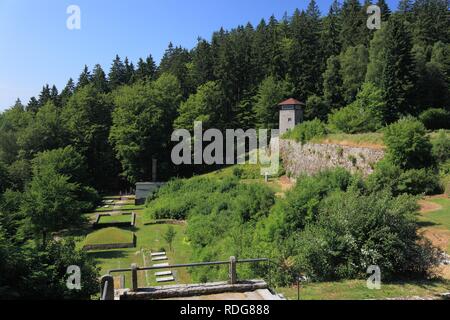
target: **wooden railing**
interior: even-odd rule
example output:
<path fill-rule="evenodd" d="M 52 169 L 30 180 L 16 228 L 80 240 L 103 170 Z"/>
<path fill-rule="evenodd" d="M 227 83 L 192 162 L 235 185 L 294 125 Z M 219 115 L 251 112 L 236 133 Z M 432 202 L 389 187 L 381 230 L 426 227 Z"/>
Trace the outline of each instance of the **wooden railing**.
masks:
<path fill-rule="evenodd" d="M 167 269 L 171 269 L 193 267 L 197 267 L 219 265 L 229 265 L 228 284 L 237 284 L 237 275 L 236 266 L 240 263 L 253 263 L 270 262 L 270 260 L 266 258 L 248 259 L 239 259 L 239 260 L 232 256 L 228 261 L 221 261 L 205 262 L 182 264 L 163 266 L 140 267 L 133 263 L 130 268 L 122 268 L 109 270 L 108 274 L 102 277 L 101 282 L 101 300 L 114 300 L 114 280 L 111 274 L 116 273 L 131 272 L 131 291 L 138 291 L 138 271 L 143 271 Z"/>

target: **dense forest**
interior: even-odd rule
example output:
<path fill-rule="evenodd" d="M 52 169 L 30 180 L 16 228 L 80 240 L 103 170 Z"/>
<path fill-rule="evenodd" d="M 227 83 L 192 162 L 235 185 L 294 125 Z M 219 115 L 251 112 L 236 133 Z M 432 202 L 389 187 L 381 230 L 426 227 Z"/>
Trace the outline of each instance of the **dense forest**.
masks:
<path fill-rule="evenodd" d="M 392 229 L 396 224 L 402 247 L 413 251 L 396 253 L 406 260 L 412 256 L 422 261 L 429 252 L 416 244 L 415 229 L 408 218 L 414 202 L 409 198 L 399 198 L 403 193 L 418 194 L 438 189 L 437 167 L 448 160 L 448 138 L 442 137 L 437 147 L 417 137 L 428 129 L 450 129 L 450 22 L 447 0 L 401 0 L 398 8 L 389 8 L 384 0 L 375 3 L 381 8 L 382 26 L 380 30 L 369 30 L 366 25 L 368 0 L 363 5 L 357 0 L 334 1 L 326 15 L 320 12 L 315 1 L 311 0 L 306 10 L 298 10 L 278 18 L 273 16 L 254 26 L 249 23 L 230 30 L 219 29 L 209 40 L 199 38 L 193 50 L 170 45 L 158 65 L 150 55 L 135 62 L 116 56 L 107 72 L 99 65 L 84 68 L 77 80 L 70 79 L 62 90 L 47 84 L 27 103 L 18 102 L 0 115 L 0 295 L 13 287 L 17 296 L 33 295 L 28 281 L 34 281 L 36 290 L 43 297 L 72 297 L 60 280 L 68 263 L 83 265 L 90 281 L 78 297 L 86 297 L 96 291 L 95 267 L 84 254 L 77 251 L 72 241 L 52 242 L 50 233 L 64 229 L 80 220 L 80 213 L 98 205 L 99 194 L 131 187 L 136 181 L 150 180 L 152 159 L 158 159 L 158 176 L 166 181 L 174 177 L 190 176 L 205 169 L 201 167 L 177 167 L 170 162 L 171 136 L 174 128 L 192 129 L 194 121 L 201 120 L 204 128 L 276 128 L 278 116 L 276 104 L 290 96 L 304 102 L 306 126 L 343 133 L 371 132 L 386 128 L 385 139 L 392 155 L 367 183 L 341 173 L 327 173 L 308 182 L 318 190 L 318 198 L 292 191 L 285 202 L 276 204 L 270 213 L 266 209 L 274 203 L 273 196 L 267 191 L 241 186 L 237 190 L 252 200 L 227 195 L 232 205 L 246 203 L 254 211 L 238 210 L 242 215 L 234 223 L 260 231 L 255 237 L 265 235 L 258 248 L 265 255 L 278 241 L 287 252 L 295 249 L 296 266 L 303 265 L 319 279 L 355 276 L 358 272 L 341 262 L 312 261 L 314 246 L 308 241 L 297 247 L 299 234 L 306 238 L 344 230 L 338 226 L 339 215 L 349 215 L 339 205 L 338 196 L 347 199 L 345 205 L 357 212 L 362 202 L 371 202 L 381 215 L 374 214 L 374 222 L 388 218 Z M 303 221 L 282 221 L 290 211 L 286 208 L 304 209 L 304 218 L 314 220 L 314 224 Z M 210 220 L 193 219 L 191 235 L 201 249 L 204 244 L 195 232 Z M 363 234 L 367 231 L 353 215 L 347 219 L 355 223 L 344 228 Z M 399 261 L 391 270 L 402 264 L 405 272 L 416 271 L 421 274 L 425 269 Z M 232 190 L 233 180 L 210 186 L 210 190 Z M 331 221 L 311 218 L 316 211 L 332 217 Z M 337 265 L 333 275 L 324 271 L 325 265 Z M 203 259 L 210 253 L 198 249 L 197 257 Z M 390 220 L 392 212 L 401 212 L 401 218 Z M 418 139 L 416 144 L 403 146 L 412 137 Z M 391 193 L 381 194 L 383 189 L 389 189 Z M 199 211 L 210 209 L 207 203 Z"/>

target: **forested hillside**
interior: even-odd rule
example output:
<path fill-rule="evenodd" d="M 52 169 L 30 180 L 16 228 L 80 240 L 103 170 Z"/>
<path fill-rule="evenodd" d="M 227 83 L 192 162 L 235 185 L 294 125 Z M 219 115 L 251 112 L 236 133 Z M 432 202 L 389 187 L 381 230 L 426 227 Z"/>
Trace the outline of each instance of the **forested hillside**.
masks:
<path fill-rule="evenodd" d="M 292 96 L 306 103 L 306 120 L 317 118 L 324 120 L 332 113 L 348 105 L 347 110 L 333 116 L 338 125 L 364 109 L 366 116 L 375 114 L 368 130 L 374 130 L 394 121 L 406 114 L 418 115 L 430 108 L 449 109 L 449 81 L 450 65 L 448 0 L 402 0 L 397 11 L 389 9 L 383 0 L 378 3 L 382 10 L 382 30 L 368 30 L 366 8 L 369 2 L 362 5 L 356 0 L 347 0 L 341 5 L 334 1 L 328 13 L 320 13 L 314 0 L 304 11 L 297 10 L 282 17 L 271 17 L 254 26 L 249 23 L 230 30 L 217 30 L 210 39 L 199 39 L 195 48 L 190 49 L 169 45 L 158 66 L 150 56 L 134 62 L 116 56 L 107 72 L 99 64 L 90 69 L 87 65 L 76 81 L 70 79 L 60 93 L 55 86 L 45 85 L 39 95 L 25 104 L 18 100 L 16 105 L 1 115 L 0 161 L 8 168 L 14 178 L 14 185 L 21 190 L 31 178 L 30 161 L 40 152 L 72 145 L 85 159 L 92 185 L 99 190 L 118 189 L 120 173 L 124 183 L 150 179 L 151 157 L 160 159 L 162 179 L 181 173 L 168 160 L 171 128 L 192 128 L 194 120 L 202 120 L 205 128 L 232 128 L 277 127 L 277 109 L 273 106 L 284 98 Z M 356 131 L 362 128 L 344 128 L 344 130 Z"/>
<path fill-rule="evenodd" d="M 304 180 L 317 195 L 298 185 L 283 201 L 275 202 L 274 195 L 263 186 L 243 186 L 234 180 L 210 182 L 211 198 L 203 203 L 192 203 L 192 188 L 200 187 L 204 181 L 175 181 L 162 191 L 181 190 L 180 206 L 164 213 L 164 196 L 153 204 L 161 204 L 161 217 L 181 210 L 176 218 L 187 218 L 190 211 L 189 232 L 197 259 L 215 258 L 220 253 L 249 255 L 249 249 L 288 264 L 287 276 L 276 281 L 287 285 L 302 267 L 318 280 L 360 277 L 367 262 L 359 250 L 384 241 L 392 247 L 380 248 L 376 261 L 385 266 L 389 275 L 426 274 L 436 262 L 436 253 L 429 245 L 419 245 L 418 227 L 414 219 L 415 199 L 411 195 L 441 191 L 439 175 L 449 181 L 449 139 L 444 130 L 430 142 L 426 130 L 450 129 L 450 23 L 447 0 L 401 0 L 398 8 L 388 8 L 384 0 L 377 1 L 382 13 L 381 30 L 369 30 L 366 25 L 368 0 L 363 5 L 357 0 L 334 1 L 327 13 L 320 13 L 315 1 L 311 0 L 307 9 L 261 20 L 255 27 L 249 23 L 230 30 L 219 29 L 208 39 L 199 39 L 195 48 L 183 48 L 170 43 L 159 65 L 148 52 L 136 62 L 117 55 L 110 66 L 85 66 L 77 79 L 69 79 L 64 89 L 45 84 L 40 93 L 26 102 L 19 100 L 0 115 L 0 296 L 87 298 L 97 291 L 97 270 L 86 254 L 77 250 L 72 240 L 54 241 L 53 234 L 83 224 L 82 214 L 99 205 L 99 195 L 133 187 L 135 182 L 151 180 L 152 158 L 158 159 L 158 175 L 161 180 L 189 176 L 212 169 L 200 166 L 174 166 L 170 159 L 172 131 L 177 128 L 193 129 L 194 120 L 202 120 L 204 128 L 278 128 L 277 102 L 292 96 L 305 103 L 305 123 L 292 132 L 302 140 L 329 133 L 354 133 L 382 131 L 389 151 L 387 159 L 379 164 L 373 176 L 364 182 L 340 170 Z M 86 281 L 81 292 L 68 291 L 61 280 L 69 264 L 81 265 Z M 209 224 L 220 214 L 236 208 L 228 217 L 226 230 L 209 228 Z M 363 212 L 374 223 L 373 240 L 366 239 L 369 227 L 356 213 Z M 258 245 L 243 248 L 237 240 L 247 230 L 245 241 Z M 346 247 L 348 232 L 357 238 L 355 246 Z M 338 243 L 325 242 L 338 233 Z M 385 230 L 392 231 L 392 238 L 384 239 Z M 324 247 L 315 246 L 315 240 L 323 240 Z M 366 212 L 368 202 L 375 211 Z M 341 226 L 341 218 L 349 223 Z"/>

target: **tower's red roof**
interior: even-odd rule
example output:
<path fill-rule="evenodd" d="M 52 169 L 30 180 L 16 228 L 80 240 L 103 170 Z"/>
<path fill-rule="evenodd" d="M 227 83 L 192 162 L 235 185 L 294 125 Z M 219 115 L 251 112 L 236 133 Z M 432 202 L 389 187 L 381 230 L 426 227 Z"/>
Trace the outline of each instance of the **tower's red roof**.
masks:
<path fill-rule="evenodd" d="M 293 98 L 290 98 L 278 104 L 279 106 L 290 105 L 303 105 L 303 103 Z"/>

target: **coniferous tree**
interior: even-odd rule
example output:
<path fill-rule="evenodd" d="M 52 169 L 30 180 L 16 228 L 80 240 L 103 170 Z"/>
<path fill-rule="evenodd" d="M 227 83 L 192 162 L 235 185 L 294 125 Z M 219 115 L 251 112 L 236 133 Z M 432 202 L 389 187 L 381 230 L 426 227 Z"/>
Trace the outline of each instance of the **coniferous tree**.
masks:
<path fill-rule="evenodd" d="M 133 75 L 133 77 L 132 82 L 141 81 L 149 81 L 154 79 L 156 71 L 156 65 L 151 55 L 150 55 L 146 58 L 145 62 L 141 57 L 138 61 L 137 67 Z"/>
<path fill-rule="evenodd" d="M 343 96 L 343 83 L 341 73 L 341 67 L 339 58 L 336 56 L 331 56 L 327 61 L 327 66 L 326 70 L 323 75 L 323 93 L 324 93 L 323 97 L 327 104 L 328 103 L 331 109 L 338 109 L 344 106 L 345 102 Z"/>
<path fill-rule="evenodd" d="M 323 58 L 325 62 L 330 57 L 334 55 L 339 55 L 341 48 L 340 38 L 339 38 L 341 26 L 340 13 L 340 7 L 338 1 L 334 0 L 330 7 L 328 15 L 323 19 L 323 28 L 321 34 L 321 40 L 322 52 Z"/>
<path fill-rule="evenodd" d="M 391 11 L 388 5 L 385 0 L 378 0 L 376 4 L 379 8 L 380 7 L 381 16 L 381 20 L 383 21 L 387 21 L 391 13 Z"/>
<path fill-rule="evenodd" d="M 64 106 L 65 106 L 68 100 L 73 94 L 75 91 L 75 86 L 74 82 L 72 78 L 70 78 L 65 87 L 62 91 L 60 95 L 61 105 Z"/>
<path fill-rule="evenodd" d="M 76 87 L 77 90 L 89 84 L 91 80 L 91 75 L 87 65 L 85 65 L 82 73 L 80 74 Z"/>
<path fill-rule="evenodd" d="M 126 57 L 124 62 L 125 66 L 125 74 L 124 79 L 125 77 L 125 83 L 131 83 L 132 80 L 134 75 L 135 70 L 134 68 L 134 64 L 129 62 L 128 57 Z"/>
<path fill-rule="evenodd" d="M 315 19 L 316 13 L 311 9 L 307 12 L 296 10 L 292 19 L 291 30 L 293 41 L 292 49 L 290 53 L 289 62 L 289 78 L 295 88 L 295 96 L 299 99 L 305 101 L 309 95 L 316 94 L 319 90 L 318 86 L 320 86 L 319 82 L 320 72 L 320 60 L 318 61 L 320 49 L 318 29 L 318 21 Z"/>
<path fill-rule="evenodd" d="M 196 87 L 214 79 L 213 64 L 213 59 L 211 46 L 206 40 L 199 38 L 196 46 L 192 53 L 192 76 Z"/>
<path fill-rule="evenodd" d="M 422 45 L 433 45 L 436 41 L 448 42 L 450 39 L 450 29 L 449 8 L 449 4 L 448 0 L 416 0 L 413 5 L 412 12 L 414 16 L 413 33 L 415 43 L 418 43 Z"/>
<path fill-rule="evenodd" d="M 96 64 L 93 70 L 93 72 L 91 80 L 92 85 L 100 92 L 104 93 L 108 92 L 108 83 L 105 72 L 103 71 L 102 67 L 98 64 Z"/>
<path fill-rule="evenodd" d="M 345 0 L 342 7 L 341 12 L 341 16 L 342 26 L 340 34 L 340 38 L 342 45 L 343 49 L 346 49 L 348 47 L 366 43 L 366 34 L 368 30 L 366 26 L 366 18 L 359 0 Z"/>
<path fill-rule="evenodd" d="M 39 102 L 35 97 L 31 97 L 27 105 L 26 110 L 26 111 L 34 113 L 39 109 Z"/>
<path fill-rule="evenodd" d="M 116 55 L 115 59 L 114 59 L 108 76 L 109 86 L 110 90 L 113 90 L 127 82 L 127 70 L 125 65 L 122 61 L 118 55 Z"/>
<path fill-rule="evenodd" d="M 173 75 L 177 78 L 181 85 L 183 92 L 183 96 L 186 97 L 194 91 L 188 68 L 188 65 L 191 61 L 191 57 L 188 51 L 180 46 L 175 48 L 172 43 L 170 43 L 164 54 L 159 65 L 158 74 L 169 73 Z"/>
<path fill-rule="evenodd" d="M 61 101 L 60 96 L 58 90 L 55 85 L 53 85 L 50 92 L 51 101 L 56 105 L 54 106 L 61 107 Z"/>
<path fill-rule="evenodd" d="M 51 101 L 52 97 L 51 94 L 51 90 L 48 84 L 46 84 L 42 89 L 40 95 L 39 93 L 39 98 L 38 100 L 39 104 L 39 108 L 46 104 L 47 102 Z"/>
<path fill-rule="evenodd" d="M 386 111 L 384 115 L 384 119 L 388 124 L 398 119 L 401 115 L 409 114 L 412 110 L 412 103 L 411 99 L 414 86 L 414 69 L 415 67 L 411 52 L 412 47 L 409 33 L 405 25 L 404 21 L 396 16 L 392 16 L 387 22 L 383 62 L 383 72 L 381 80 L 381 88 L 383 91 L 384 99 L 386 106 Z"/>

